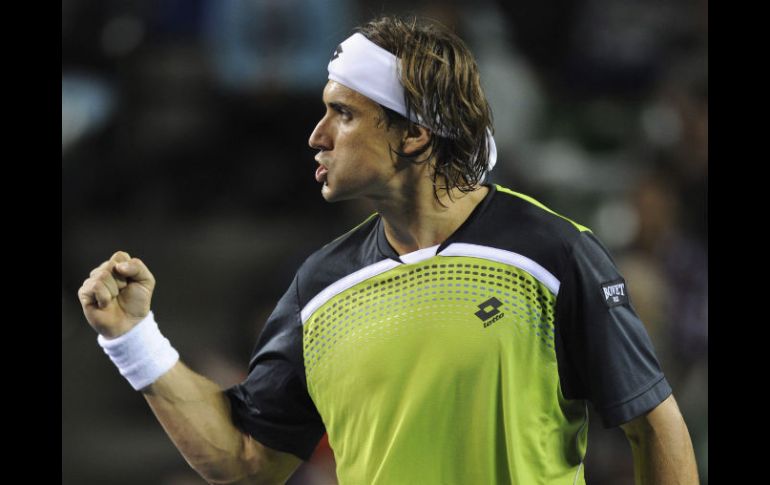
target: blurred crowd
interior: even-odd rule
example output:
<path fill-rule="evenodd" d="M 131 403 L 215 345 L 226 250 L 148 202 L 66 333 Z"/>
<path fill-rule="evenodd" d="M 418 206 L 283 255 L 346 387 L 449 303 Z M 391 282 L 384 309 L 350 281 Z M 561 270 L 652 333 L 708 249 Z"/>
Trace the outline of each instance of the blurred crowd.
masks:
<path fill-rule="evenodd" d="M 153 306 L 162 329 L 191 367 L 226 387 L 242 379 L 257 333 L 305 256 L 368 216 L 370 208 L 354 203 L 325 204 L 313 176 L 316 162 L 306 140 L 323 111 L 321 97 L 330 52 L 357 25 L 381 13 L 412 13 L 435 18 L 455 29 L 475 53 L 494 115 L 499 161 L 489 180 L 527 194 L 592 229 L 611 251 L 627 282 L 633 304 L 645 323 L 693 438 L 702 484 L 708 484 L 708 61 L 708 5 L 706 0 L 488 0 L 420 1 L 326 0 L 62 0 L 62 484 L 135 484 L 182 485 L 202 483 L 168 440 L 139 394 L 130 389 L 100 350 L 81 313 L 75 292 L 90 270 L 120 248 L 144 259 L 158 280 Z M 589 485 L 633 485 L 631 450 L 619 428 L 606 430 L 593 414 L 585 474 Z M 335 484 L 333 454 L 324 439 L 310 462 L 302 466 L 289 485 Z"/>

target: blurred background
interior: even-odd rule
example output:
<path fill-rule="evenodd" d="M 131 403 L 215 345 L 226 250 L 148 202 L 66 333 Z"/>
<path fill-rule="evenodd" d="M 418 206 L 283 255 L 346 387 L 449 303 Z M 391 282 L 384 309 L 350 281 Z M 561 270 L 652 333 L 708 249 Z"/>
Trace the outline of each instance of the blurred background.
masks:
<path fill-rule="evenodd" d="M 464 38 L 476 56 L 495 119 L 499 161 L 490 180 L 535 197 L 553 209 L 590 227 L 607 244 L 626 279 L 634 305 L 646 325 L 692 435 L 703 485 L 708 483 L 708 239 L 707 235 L 708 127 L 708 5 L 706 0 L 485 0 L 463 1 L 271 0 L 62 0 L 62 483 L 69 485 L 189 485 L 205 483 L 188 466 L 161 429 L 141 395 L 132 390 L 102 352 L 80 309 L 75 292 L 91 270 L 119 248 L 144 259 L 159 281 L 152 305 L 164 332 L 190 366 L 225 387 L 242 380 L 258 331 L 306 256 L 362 220 L 369 210 L 354 203 L 325 204 L 313 176 L 316 165 L 306 139 L 323 112 L 321 98 L 329 55 L 354 26 L 382 13 L 415 13 L 441 20 Z M 585 473 L 589 485 L 633 485 L 631 450 L 620 428 L 604 430 L 597 416 L 592 416 Z M 289 484 L 335 484 L 333 455 L 323 440 L 312 459 L 299 469 Z"/>

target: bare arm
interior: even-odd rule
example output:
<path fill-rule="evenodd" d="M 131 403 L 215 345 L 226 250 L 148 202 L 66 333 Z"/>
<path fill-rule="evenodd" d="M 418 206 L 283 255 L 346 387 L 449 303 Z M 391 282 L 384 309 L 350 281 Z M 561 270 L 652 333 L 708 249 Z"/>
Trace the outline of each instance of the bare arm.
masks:
<path fill-rule="evenodd" d="M 686 424 L 672 395 L 650 412 L 621 426 L 632 447 L 636 485 L 697 485 L 699 481 L 693 447 Z"/>
<path fill-rule="evenodd" d="M 190 465 L 195 470 L 211 484 L 269 484 L 284 483 L 301 463 L 300 459 L 292 455 L 267 448 L 235 427 L 232 422 L 229 401 L 218 385 L 189 369 L 180 361 L 169 371 L 141 392 L 168 435 Z"/>
<path fill-rule="evenodd" d="M 173 367 L 141 391 L 166 432 L 186 460 L 204 479 L 213 484 L 272 484 L 285 482 L 302 461 L 298 457 L 267 448 L 235 427 L 232 421 L 229 399 L 218 385 L 187 368 L 180 360 Z M 123 252 L 117 252 L 93 271 L 77 293 L 88 323 L 105 339 L 114 339 L 130 331 L 149 314 L 151 297 L 155 286 L 155 279 L 143 262 Z"/>

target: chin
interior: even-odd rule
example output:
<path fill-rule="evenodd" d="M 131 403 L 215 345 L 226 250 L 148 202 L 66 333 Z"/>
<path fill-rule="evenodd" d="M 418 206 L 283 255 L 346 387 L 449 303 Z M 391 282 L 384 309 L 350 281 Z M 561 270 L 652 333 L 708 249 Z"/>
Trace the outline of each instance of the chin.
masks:
<path fill-rule="evenodd" d="M 335 202 L 340 200 L 339 195 L 336 191 L 331 188 L 325 182 L 322 186 L 321 193 L 322 197 L 328 202 Z"/>
<path fill-rule="evenodd" d="M 327 185 L 329 184 L 324 184 L 321 189 L 321 193 L 324 199 L 328 202 L 336 202 L 353 199 L 355 195 L 348 192 L 340 191 L 338 188 Z"/>
<path fill-rule="evenodd" d="M 321 192 L 322 197 L 328 202 L 332 202 L 334 201 L 333 196 L 333 192 L 329 190 L 327 186 L 326 185 L 322 185 Z"/>

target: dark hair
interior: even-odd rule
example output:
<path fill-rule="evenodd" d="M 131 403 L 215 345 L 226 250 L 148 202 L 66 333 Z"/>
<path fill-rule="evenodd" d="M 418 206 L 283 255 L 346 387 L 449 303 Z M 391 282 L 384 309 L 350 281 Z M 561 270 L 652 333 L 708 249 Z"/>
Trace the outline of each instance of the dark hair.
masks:
<path fill-rule="evenodd" d="M 487 143 L 487 129 L 492 130 L 492 113 L 481 87 L 477 64 L 470 51 L 462 40 L 438 21 L 414 17 L 406 19 L 392 16 L 385 16 L 373 20 L 355 29 L 376 44 L 392 53 L 401 60 L 400 79 L 404 87 L 407 115 L 417 114 L 432 131 L 431 141 L 417 152 L 409 155 L 394 150 L 397 155 L 421 164 L 435 154 L 436 164 L 433 172 L 434 196 L 441 189 L 449 190 L 456 188 L 463 192 L 472 191 L 486 173 L 489 154 Z M 388 108 L 383 108 L 389 126 L 395 123 L 411 130 L 415 123 Z"/>

